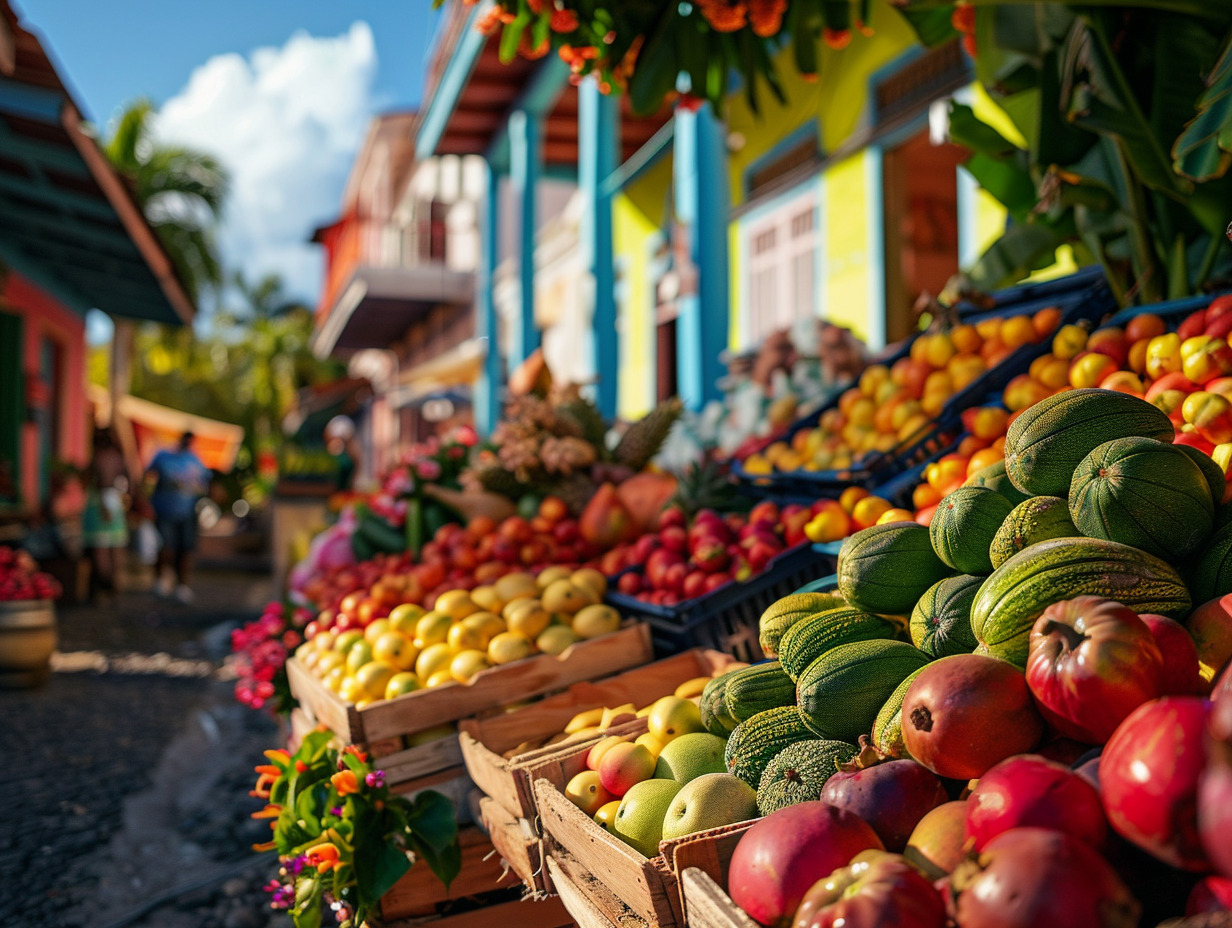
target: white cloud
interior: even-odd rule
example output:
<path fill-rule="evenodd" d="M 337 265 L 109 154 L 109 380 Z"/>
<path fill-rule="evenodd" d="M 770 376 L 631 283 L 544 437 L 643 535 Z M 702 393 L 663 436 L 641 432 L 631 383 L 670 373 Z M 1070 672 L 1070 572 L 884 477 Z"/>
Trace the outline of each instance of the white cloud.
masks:
<path fill-rule="evenodd" d="M 280 48 L 258 48 L 247 58 L 237 54 L 216 55 L 194 71 L 186 87 L 162 106 L 155 131 L 160 138 L 210 151 L 226 165 L 233 183 L 220 240 L 227 269 L 242 269 L 250 279 L 271 271 L 282 274 L 288 293 L 313 300 L 321 286 L 322 260 L 319 247 L 306 244 L 314 225 L 337 214 L 344 184 L 374 108 L 372 91 L 377 65 L 376 49 L 370 28 L 362 20 L 338 37 L 314 37 L 298 31 Z"/>

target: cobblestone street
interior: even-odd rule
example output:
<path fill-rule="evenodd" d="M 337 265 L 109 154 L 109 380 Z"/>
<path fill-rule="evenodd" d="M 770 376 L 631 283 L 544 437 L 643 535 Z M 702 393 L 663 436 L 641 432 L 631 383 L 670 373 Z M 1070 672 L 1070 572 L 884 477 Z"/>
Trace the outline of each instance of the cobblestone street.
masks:
<path fill-rule="evenodd" d="M 247 796 L 261 751 L 280 743 L 275 722 L 236 703 L 221 672 L 232 626 L 255 616 L 270 595 L 265 575 L 222 571 L 199 575 L 196 604 L 187 607 L 140 592 L 125 593 L 113 606 L 59 609 L 60 645 L 51 682 L 37 691 L 0 691 L 0 748 L 8 762 L 9 803 L 0 823 L 0 881 L 22 891 L 6 893 L 6 923 L 46 926 L 252 928 L 286 921 L 269 910 L 260 887 L 271 875 L 272 856 L 255 857 L 250 844 L 267 839 L 267 826 L 246 816 L 261 804 Z"/>

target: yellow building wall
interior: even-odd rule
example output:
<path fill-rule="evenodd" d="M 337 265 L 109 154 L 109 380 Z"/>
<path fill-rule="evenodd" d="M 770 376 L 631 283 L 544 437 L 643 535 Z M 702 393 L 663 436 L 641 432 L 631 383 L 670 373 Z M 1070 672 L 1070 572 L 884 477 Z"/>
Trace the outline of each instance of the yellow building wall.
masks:
<path fill-rule="evenodd" d="M 826 318 L 838 325 L 850 327 L 860 339 L 868 341 L 871 334 L 870 306 L 872 299 L 869 243 L 872 232 L 870 211 L 869 152 L 860 152 L 832 166 L 823 176 L 822 212 L 823 221 L 821 294 Z"/>

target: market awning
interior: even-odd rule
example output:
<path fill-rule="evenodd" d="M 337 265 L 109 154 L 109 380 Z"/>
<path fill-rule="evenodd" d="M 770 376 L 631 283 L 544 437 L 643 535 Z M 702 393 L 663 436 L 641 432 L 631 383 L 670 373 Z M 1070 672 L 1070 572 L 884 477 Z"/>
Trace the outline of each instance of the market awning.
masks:
<path fill-rule="evenodd" d="M 469 388 L 480 376 L 486 353 L 486 338 L 470 338 L 430 360 L 402 372 L 395 390 L 390 393 L 389 401 L 394 408 L 412 405 L 434 394 L 459 388 Z"/>
<path fill-rule="evenodd" d="M 233 467 L 244 436 L 244 429 L 239 426 L 193 415 L 130 395 L 123 395 L 117 398 L 113 423 L 119 429 L 131 429 L 131 434 L 142 468 L 147 467 L 159 449 L 175 447 L 181 435 L 187 431 L 193 432 L 195 437 L 193 449 L 207 467 L 218 472 L 229 472 Z"/>
<path fill-rule="evenodd" d="M 382 268 L 367 266 L 357 267 L 345 285 L 339 288 L 339 294 L 314 336 L 313 347 L 318 356 L 325 357 L 337 351 L 346 352 L 394 344 L 415 322 L 440 305 L 469 306 L 474 298 L 474 273 L 449 270 L 436 263 L 416 267 Z"/>
<path fill-rule="evenodd" d="M 195 310 L 172 265 L 125 181 L 113 170 L 36 35 L 22 28 L 8 0 L 0 0 L 0 218 L 0 260 L 30 279 L 79 314 L 95 307 L 115 316 L 177 324 L 191 322 Z"/>

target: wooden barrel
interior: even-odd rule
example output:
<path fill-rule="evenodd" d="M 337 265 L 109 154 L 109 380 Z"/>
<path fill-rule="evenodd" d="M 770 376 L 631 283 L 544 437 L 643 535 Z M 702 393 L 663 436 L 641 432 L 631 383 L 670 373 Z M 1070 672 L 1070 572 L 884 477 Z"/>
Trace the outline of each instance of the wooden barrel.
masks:
<path fill-rule="evenodd" d="M 50 674 L 49 660 L 57 644 L 57 635 L 54 605 L 51 600 L 27 600 L 23 601 L 0 602 L 0 687 L 8 688 L 31 687 L 45 683 Z"/>

